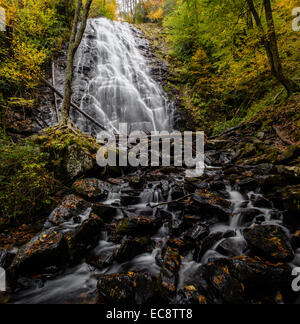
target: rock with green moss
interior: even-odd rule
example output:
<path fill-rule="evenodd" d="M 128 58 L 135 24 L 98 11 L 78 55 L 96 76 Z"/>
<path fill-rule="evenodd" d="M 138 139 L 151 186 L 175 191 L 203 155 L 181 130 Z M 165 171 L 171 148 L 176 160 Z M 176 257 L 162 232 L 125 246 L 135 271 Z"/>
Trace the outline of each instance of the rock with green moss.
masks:
<path fill-rule="evenodd" d="M 291 161 L 295 158 L 299 157 L 300 153 L 300 146 L 298 145 L 290 145 L 281 155 L 278 160 L 279 162 L 283 163 L 287 163 Z"/>
<path fill-rule="evenodd" d="M 78 130 L 67 129 L 65 130 L 57 130 L 54 128 L 49 128 L 42 133 L 42 135 L 36 136 L 33 139 L 40 147 L 44 151 L 50 154 L 50 164 L 54 171 L 56 178 L 65 181 L 71 181 L 94 170 L 103 171 L 97 166 L 96 157 L 97 152 L 100 147 L 96 142 L 96 139 L 82 133 Z"/>

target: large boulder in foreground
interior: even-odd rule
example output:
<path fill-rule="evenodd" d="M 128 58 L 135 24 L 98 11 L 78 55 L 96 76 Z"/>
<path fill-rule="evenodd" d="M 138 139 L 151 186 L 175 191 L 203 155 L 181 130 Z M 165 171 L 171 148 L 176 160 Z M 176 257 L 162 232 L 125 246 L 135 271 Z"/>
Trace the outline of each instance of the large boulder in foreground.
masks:
<path fill-rule="evenodd" d="M 153 301 L 153 297 L 155 296 L 156 284 L 155 280 L 147 273 L 136 273 L 130 272 L 126 274 L 105 275 L 101 275 L 98 281 L 97 288 L 100 295 L 106 303 L 115 304 L 129 305 L 138 304 L 144 304 Z"/>
<path fill-rule="evenodd" d="M 275 225 L 256 225 L 244 231 L 244 236 L 248 244 L 252 247 L 255 252 L 269 260 L 277 262 L 287 262 L 293 260 L 294 255 L 291 244 L 287 235 L 283 228 L 279 226 Z"/>
<path fill-rule="evenodd" d="M 205 278 L 209 285 L 213 290 L 215 294 L 214 298 L 214 302 L 221 303 L 239 303 L 259 303 L 264 302 L 264 298 L 273 298 L 272 302 L 276 302 L 276 297 L 279 291 L 287 299 L 292 298 L 291 284 L 292 280 L 290 267 L 280 263 L 278 264 L 264 263 L 258 258 L 239 257 L 230 259 L 221 259 L 206 265 L 201 268 L 201 279 Z M 285 301 L 290 303 L 290 300 Z"/>
<path fill-rule="evenodd" d="M 63 235 L 64 234 L 59 233 L 53 229 L 49 229 L 40 233 L 36 236 L 28 243 L 21 248 L 11 264 L 10 269 L 13 273 L 18 274 L 33 274 L 38 273 L 42 270 L 48 267 L 53 266 L 60 266 L 66 263 L 69 257 L 68 250 L 67 242 Z"/>

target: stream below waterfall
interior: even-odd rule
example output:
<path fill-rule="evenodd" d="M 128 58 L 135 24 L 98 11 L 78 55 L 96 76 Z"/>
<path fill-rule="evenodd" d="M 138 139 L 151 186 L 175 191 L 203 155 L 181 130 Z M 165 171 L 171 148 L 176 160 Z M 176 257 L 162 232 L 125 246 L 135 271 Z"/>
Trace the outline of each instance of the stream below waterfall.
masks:
<path fill-rule="evenodd" d="M 161 299 L 179 303 L 191 303 L 192 293 L 197 290 L 202 297 L 203 290 L 214 291 L 213 285 L 203 286 L 195 284 L 202 268 L 216 261 L 243 255 L 253 257 L 249 243 L 249 238 L 245 240 L 245 229 L 251 229 L 255 225 L 282 229 L 287 238 L 291 238 L 291 234 L 284 224 L 283 210 L 278 209 L 263 193 L 259 184 L 247 183 L 242 187 L 243 180 L 258 174 L 256 167 L 245 168 L 239 173 L 231 162 L 234 152 L 217 147 L 211 147 L 206 150 L 206 172 L 200 179 L 184 179 L 184 170 L 166 167 L 145 170 L 141 169 L 120 179 L 108 179 L 110 189 L 106 198 L 93 201 L 114 208 L 116 212 L 113 218 L 106 222 L 100 233 L 98 243 L 88 249 L 81 261 L 70 267 L 49 269 L 37 276 L 19 279 L 21 287 L 13 296 L 13 303 L 96 303 L 98 279 L 106 280 L 106 275 L 133 273 L 146 273 L 155 278 L 160 278 L 168 287 L 168 296 Z M 147 62 L 141 53 L 129 24 L 111 21 L 102 18 L 89 20 L 83 42 L 78 52 L 74 85 L 74 101 L 79 102 L 83 110 L 112 130 L 118 130 L 119 123 L 128 123 L 130 131 L 137 130 L 151 131 L 156 130 L 171 130 L 174 106 L 168 99 L 162 88 L 151 76 Z M 83 132 L 97 135 L 98 130 L 74 111 L 73 119 Z M 135 254 L 130 244 L 138 237 L 146 237 L 142 252 Z M 151 231 L 140 234 L 140 217 L 145 217 L 154 222 L 148 224 Z M 69 220 L 60 226 L 61 231 L 69 231 L 77 227 L 76 222 Z M 131 227 L 126 234 L 124 221 L 134 220 L 139 226 L 135 232 Z M 285 264 L 300 265 L 300 251 L 296 249 L 294 261 L 289 258 Z M 92 210 L 89 206 L 80 213 L 78 222 L 86 220 Z M 173 201 L 188 194 L 195 196 L 182 201 Z M 152 207 L 162 202 L 172 203 L 154 208 Z M 213 293 L 208 292 L 206 298 L 213 300 Z M 233 175 L 237 178 L 240 174 L 242 181 L 236 183 Z"/>

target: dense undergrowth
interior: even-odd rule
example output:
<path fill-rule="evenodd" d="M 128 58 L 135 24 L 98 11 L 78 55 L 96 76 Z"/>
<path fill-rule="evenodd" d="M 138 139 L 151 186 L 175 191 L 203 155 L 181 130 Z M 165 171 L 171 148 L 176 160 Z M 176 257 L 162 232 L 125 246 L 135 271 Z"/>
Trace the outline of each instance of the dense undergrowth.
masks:
<path fill-rule="evenodd" d="M 230 128 L 256 121 L 262 120 L 262 129 L 271 129 L 273 123 L 277 122 L 279 126 L 287 130 L 293 141 L 299 141 L 300 107 L 299 94 L 293 94 L 288 98 L 282 86 L 270 74 L 265 66 L 261 69 L 254 70 L 252 77 L 238 80 L 234 80 L 234 75 L 213 73 L 209 69 L 205 71 L 205 60 L 198 61 L 198 68 L 195 67 L 195 55 L 189 59 L 181 57 L 174 49 L 174 40 L 164 41 L 168 35 L 167 28 L 155 23 L 138 24 L 145 34 L 149 38 L 156 53 L 162 60 L 167 62 L 171 73 L 165 86 L 166 91 L 172 93 L 172 88 L 176 88 L 180 95 L 183 107 L 191 117 L 195 129 L 204 130 L 208 135 L 218 135 Z M 300 77 L 299 66 L 296 62 L 298 55 L 296 49 L 299 43 L 295 43 L 295 50 L 291 54 L 289 60 L 290 75 L 296 79 Z M 244 65 L 242 59 L 236 64 Z M 202 66 L 202 75 L 199 67 Z"/>
<path fill-rule="evenodd" d="M 57 192 L 62 185 L 56 178 L 54 170 L 56 166 L 50 153 L 50 146 L 62 149 L 74 142 L 71 135 L 67 138 L 60 133 L 53 135 L 50 130 L 39 143 L 29 140 L 21 139 L 15 144 L 6 133 L 6 128 L 10 127 L 7 115 L 16 113 L 24 115 L 24 123 L 26 123 L 27 111 L 37 107 L 36 99 L 39 95 L 40 76 L 47 76 L 51 62 L 60 51 L 63 45 L 68 39 L 74 15 L 75 1 L 71 0 L 0 0 L 0 6 L 6 10 L 6 32 L 0 32 L 0 225 L 19 224 L 47 215 L 53 206 Z M 94 0 L 90 13 L 90 17 L 105 16 L 113 20 L 116 16 L 116 0 Z M 83 141 L 79 145 L 84 145 Z"/>

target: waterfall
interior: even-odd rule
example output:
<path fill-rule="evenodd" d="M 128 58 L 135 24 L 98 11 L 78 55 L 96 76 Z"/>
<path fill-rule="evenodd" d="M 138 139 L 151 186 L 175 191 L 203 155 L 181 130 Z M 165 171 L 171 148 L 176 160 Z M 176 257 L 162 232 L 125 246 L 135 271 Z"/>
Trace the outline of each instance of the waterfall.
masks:
<path fill-rule="evenodd" d="M 78 50 L 76 58 L 75 74 L 73 90 L 74 94 L 73 99 L 80 104 L 81 109 L 103 124 L 110 130 L 119 130 L 119 123 L 127 123 L 129 131 L 141 130 L 146 131 L 170 131 L 172 127 L 172 105 L 161 86 L 152 78 L 149 72 L 150 68 L 139 49 L 135 37 L 129 24 L 109 20 L 105 18 L 89 19 L 83 40 Z M 72 118 L 82 131 L 89 133 L 97 134 L 100 130 L 73 110 Z"/>

